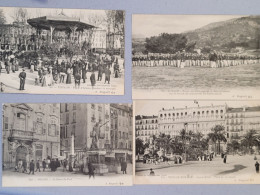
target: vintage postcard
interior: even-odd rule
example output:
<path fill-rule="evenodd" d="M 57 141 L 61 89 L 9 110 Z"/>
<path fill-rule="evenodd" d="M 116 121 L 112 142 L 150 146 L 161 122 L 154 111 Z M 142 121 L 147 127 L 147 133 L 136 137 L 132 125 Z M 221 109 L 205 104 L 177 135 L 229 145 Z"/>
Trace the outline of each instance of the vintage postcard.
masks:
<path fill-rule="evenodd" d="M 259 169 L 260 157 L 260 101 L 201 101 L 145 100 L 138 100 L 134 102 L 135 127 L 134 125 L 135 137 L 135 184 L 260 184 L 260 179 Z"/>
<path fill-rule="evenodd" d="M 3 110 L 2 151 L 2 187 L 51 186 L 128 186 L 133 184 L 133 138 L 132 127 L 133 121 L 132 104 L 92 104 L 80 103 L 42 104 L 9 103 L 3 105 Z"/>
<path fill-rule="evenodd" d="M 132 15 L 132 77 L 133 99 L 194 99 L 251 100 L 260 99 L 260 16 L 222 15 L 138 15 Z"/>
<path fill-rule="evenodd" d="M 45 94 L 76 94 L 99 95 L 124 95 L 124 68 L 125 12 L 121 10 L 102 10 L 68 9 L 31 8 L 0 7 L 0 93 L 22 93 Z"/>

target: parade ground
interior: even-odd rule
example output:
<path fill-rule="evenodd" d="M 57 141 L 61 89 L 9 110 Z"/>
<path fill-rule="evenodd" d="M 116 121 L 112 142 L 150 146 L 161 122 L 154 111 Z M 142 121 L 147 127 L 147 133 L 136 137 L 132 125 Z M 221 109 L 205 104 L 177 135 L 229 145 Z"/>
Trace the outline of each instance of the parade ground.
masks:
<path fill-rule="evenodd" d="M 35 85 L 35 78 L 39 77 L 37 71 L 32 72 L 31 73 L 29 69 L 25 68 L 26 76 L 25 86 L 25 90 L 19 90 L 20 83 L 19 74 L 22 70 L 20 67 L 19 71 L 14 72 L 10 72 L 10 74 L 6 74 L 5 70 L 2 70 L 0 77 L 0 82 L 3 82 L 5 84 L 5 88 L 4 92 L 9 93 L 28 93 L 61 94 L 68 94 L 73 93 L 77 94 L 104 95 L 118 95 L 124 93 L 124 71 L 122 68 L 120 78 L 114 78 L 114 72 L 111 67 L 110 85 L 109 83 L 104 84 L 105 78 L 104 73 L 101 81 L 97 81 L 98 75 L 95 71 L 96 84 L 92 90 L 90 79 L 91 72 L 87 72 L 87 76 L 86 83 L 83 82 L 81 78 L 81 83 L 79 88 L 75 88 L 75 82 L 73 76 L 72 77 L 71 84 L 66 84 L 66 76 L 64 83 L 60 83 L 60 80 L 52 86 L 48 86 L 42 87 L 40 82 L 39 85 Z"/>
<path fill-rule="evenodd" d="M 2 171 L 2 185 L 7 187 L 8 186 L 14 186 L 18 187 L 29 186 L 70 186 L 99 185 L 131 185 L 132 181 L 132 173 L 133 169 L 132 164 L 128 164 L 127 169 L 127 174 L 122 174 L 122 172 L 118 173 L 109 173 L 102 175 L 95 174 L 95 178 L 89 178 L 89 175 L 85 174 L 75 171 L 76 172 L 63 171 L 63 167 L 59 167 L 55 172 L 51 172 L 51 170 L 47 169 L 43 172 L 41 167 L 41 172 L 35 172 L 34 174 L 22 173 L 17 172 L 12 169 Z"/>
<path fill-rule="evenodd" d="M 249 64 L 243 65 L 218 68 L 194 67 L 186 67 L 182 69 L 170 66 L 150 67 L 133 67 L 132 74 L 132 84 L 134 90 L 169 90 L 167 89 L 177 90 L 194 91 L 209 90 L 213 88 L 221 91 L 225 90 L 238 89 L 252 89 L 259 88 L 260 84 L 260 64 Z"/>
<path fill-rule="evenodd" d="M 206 178 L 210 179 L 215 178 L 242 178 L 246 179 L 250 176 L 256 176 L 260 178 L 260 174 L 257 174 L 255 170 L 255 164 L 254 155 L 247 155 L 243 156 L 235 155 L 227 155 L 227 164 L 223 163 L 223 159 L 219 156 L 215 157 L 212 161 L 189 161 L 183 164 L 170 164 L 164 163 L 157 165 L 153 165 L 138 163 L 136 163 L 136 176 L 149 176 L 150 168 L 154 169 L 155 176 L 159 177 L 176 178 L 182 177 L 197 178 Z M 257 159 L 260 159 L 260 155 L 257 155 Z"/>

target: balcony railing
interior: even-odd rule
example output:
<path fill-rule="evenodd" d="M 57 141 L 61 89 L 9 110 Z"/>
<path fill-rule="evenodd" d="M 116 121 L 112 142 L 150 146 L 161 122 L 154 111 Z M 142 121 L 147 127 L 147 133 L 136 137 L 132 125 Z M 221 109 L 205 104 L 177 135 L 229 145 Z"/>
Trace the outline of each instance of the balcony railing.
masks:
<path fill-rule="evenodd" d="M 30 131 L 21 130 L 13 129 L 12 132 L 12 136 L 10 137 L 17 139 L 33 139 L 34 137 L 34 133 L 36 132 Z"/>

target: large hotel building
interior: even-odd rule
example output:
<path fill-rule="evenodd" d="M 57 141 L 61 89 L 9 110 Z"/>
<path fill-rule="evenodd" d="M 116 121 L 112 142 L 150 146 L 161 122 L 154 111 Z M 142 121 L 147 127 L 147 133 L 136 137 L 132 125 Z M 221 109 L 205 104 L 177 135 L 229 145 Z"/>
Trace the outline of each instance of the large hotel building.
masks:
<path fill-rule="evenodd" d="M 225 129 L 224 132 L 228 141 L 239 139 L 243 135 L 250 130 L 255 130 L 260 134 L 260 106 L 252 107 L 248 107 L 232 108 L 227 105 L 213 105 L 209 106 L 199 106 L 193 107 L 177 108 L 165 109 L 163 108 L 159 111 L 157 116 L 139 116 L 139 115 L 135 117 L 135 123 L 136 137 L 141 139 L 145 142 L 149 142 L 149 138 L 153 135 L 157 135 L 160 133 L 164 133 L 168 135 L 174 136 L 179 135 L 182 129 L 186 129 L 187 131 L 200 132 L 205 136 L 210 133 L 212 128 L 217 125 L 223 125 Z"/>

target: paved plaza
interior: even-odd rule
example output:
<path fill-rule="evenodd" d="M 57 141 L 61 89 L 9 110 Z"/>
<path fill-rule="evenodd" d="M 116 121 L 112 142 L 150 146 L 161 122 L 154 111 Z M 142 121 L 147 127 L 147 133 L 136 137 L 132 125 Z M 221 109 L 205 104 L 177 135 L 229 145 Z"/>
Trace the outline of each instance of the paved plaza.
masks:
<path fill-rule="evenodd" d="M 128 164 L 127 169 L 127 174 L 122 174 L 122 172 L 118 173 L 109 173 L 102 175 L 96 174 L 94 179 L 86 174 L 81 173 L 76 171 L 72 172 L 67 171 L 63 171 L 63 168 L 59 167 L 56 172 L 51 172 L 49 168 L 43 172 L 41 168 L 41 172 L 35 172 L 34 175 L 26 173 L 22 173 L 16 172 L 12 169 L 2 171 L 2 182 L 3 186 L 41 186 L 39 185 L 54 186 L 60 185 L 63 186 L 69 186 L 73 185 L 77 186 L 90 185 L 101 185 L 99 184 L 108 185 L 131 185 L 132 181 L 132 175 L 133 169 L 132 164 Z"/>
<path fill-rule="evenodd" d="M 88 94 L 98 94 L 103 93 L 109 95 L 114 95 L 119 93 L 123 93 L 124 89 L 122 83 L 124 83 L 124 71 L 122 68 L 120 78 L 115 78 L 113 73 L 114 73 L 111 66 L 111 71 L 110 84 L 104 84 L 105 77 L 104 73 L 101 81 L 96 81 L 96 84 L 92 90 L 90 79 L 91 72 L 87 72 L 87 78 L 85 84 L 81 78 L 80 88 L 75 88 L 75 83 L 73 75 L 72 77 L 71 84 L 66 84 L 66 76 L 64 83 L 60 83 L 60 79 L 52 86 L 41 87 L 41 82 L 39 85 L 35 85 L 35 78 L 39 77 L 37 71 L 32 72 L 31 73 L 29 69 L 25 68 L 26 76 L 25 86 L 25 90 L 19 90 L 20 83 L 19 74 L 22 70 L 22 68 L 14 73 L 10 71 L 10 74 L 6 74 L 5 70 L 3 68 L 0 77 L 0 82 L 3 82 L 5 85 L 5 92 L 10 93 L 44 93 L 49 94 L 47 93 L 57 94 L 61 93 L 62 94 L 71 93 L 73 90 L 73 93 Z M 98 74 L 96 71 L 95 74 L 96 79 L 98 78 Z M 52 91 L 53 88 L 56 91 Z"/>
<path fill-rule="evenodd" d="M 232 175 L 236 176 L 241 175 L 256 174 L 255 167 L 255 163 L 254 156 L 252 155 L 238 156 L 240 155 L 228 155 L 226 164 L 223 163 L 223 159 L 219 156 L 215 157 L 212 161 L 189 161 L 183 164 L 173 164 L 168 165 L 167 163 L 163 163 L 158 165 L 153 165 L 138 163 L 136 165 L 136 175 L 138 176 L 145 175 L 149 175 L 149 169 L 152 168 L 154 169 L 155 175 L 159 176 L 162 175 L 194 175 L 213 176 L 217 176 L 226 175 L 230 176 Z M 257 159 L 260 159 L 260 155 L 257 155 Z"/>

